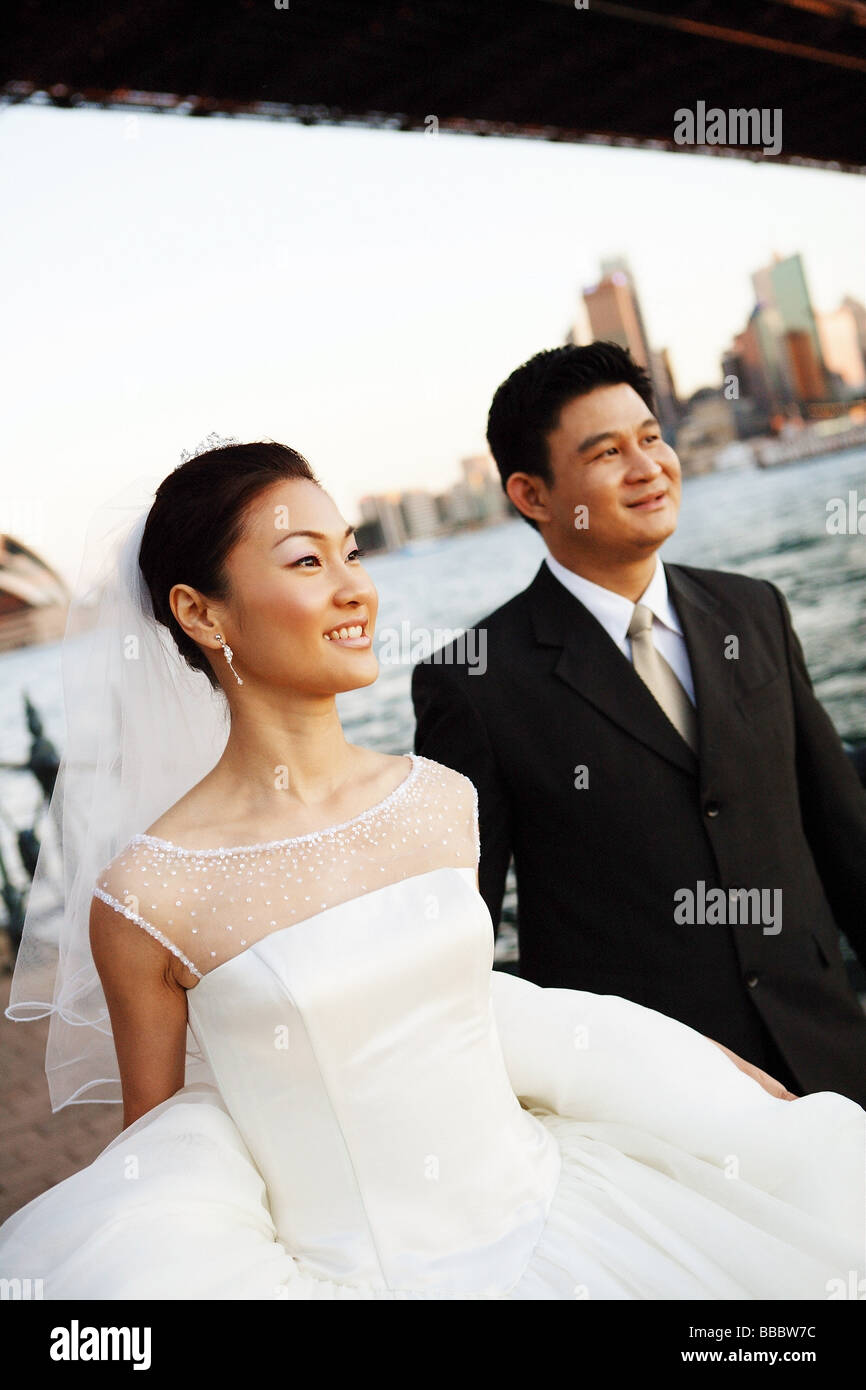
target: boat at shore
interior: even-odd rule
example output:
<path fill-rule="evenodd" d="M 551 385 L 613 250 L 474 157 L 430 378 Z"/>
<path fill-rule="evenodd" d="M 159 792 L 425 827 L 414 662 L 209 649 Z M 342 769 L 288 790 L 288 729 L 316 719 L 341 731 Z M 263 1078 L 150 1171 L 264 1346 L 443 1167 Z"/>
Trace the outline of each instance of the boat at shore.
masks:
<path fill-rule="evenodd" d="M 756 465 L 760 468 L 768 468 L 796 461 L 821 457 L 844 450 L 866 446 L 866 423 L 830 431 L 820 430 L 814 427 L 805 427 L 779 437 L 750 441 Z"/>

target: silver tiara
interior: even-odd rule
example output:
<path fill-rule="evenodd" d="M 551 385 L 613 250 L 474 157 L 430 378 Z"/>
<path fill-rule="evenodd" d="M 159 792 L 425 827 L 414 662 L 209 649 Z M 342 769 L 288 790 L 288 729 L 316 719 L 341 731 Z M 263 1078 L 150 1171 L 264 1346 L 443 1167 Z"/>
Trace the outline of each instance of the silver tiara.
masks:
<path fill-rule="evenodd" d="M 181 464 L 210 450 L 240 443 L 240 440 L 235 437 L 222 437 L 215 433 L 211 433 L 191 451 L 185 450 L 181 451 L 180 460 Z"/>

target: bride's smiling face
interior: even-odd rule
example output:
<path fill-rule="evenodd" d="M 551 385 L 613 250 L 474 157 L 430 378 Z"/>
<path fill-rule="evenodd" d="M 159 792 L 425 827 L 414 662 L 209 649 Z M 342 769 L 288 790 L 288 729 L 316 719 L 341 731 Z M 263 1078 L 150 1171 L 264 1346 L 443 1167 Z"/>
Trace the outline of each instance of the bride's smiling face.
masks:
<path fill-rule="evenodd" d="M 244 681 L 328 696 L 371 684 L 379 674 L 372 640 L 378 606 L 377 591 L 361 563 L 355 536 L 329 495 L 314 483 L 299 478 L 272 485 L 247 508 L 245 534 L 229 553 L 225 566 L 232 592 L 228 603 L 207 605 L 216 624 L 211 631 L 220 633 L 233 649 L 232 664 Z M 228 689 L 235 683 L 230 671 L 226 670 Z M 220 663 L 219 644 L 214 658 Z"/>

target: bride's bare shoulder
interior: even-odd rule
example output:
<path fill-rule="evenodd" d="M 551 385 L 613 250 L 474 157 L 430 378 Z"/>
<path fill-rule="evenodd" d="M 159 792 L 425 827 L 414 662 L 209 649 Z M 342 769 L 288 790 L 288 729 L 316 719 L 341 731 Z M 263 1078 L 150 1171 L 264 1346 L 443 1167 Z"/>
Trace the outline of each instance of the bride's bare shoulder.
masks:
<path fill-rule="evenodd" d="M 192 792 L 188 792 L 155 820 L 144 832 L 148 836 L 170 840 L 177 838 L 182 841 L 187 831 L 199 828 L 206 812 L 205 807 L 200 798 L 194 798 Z"/>

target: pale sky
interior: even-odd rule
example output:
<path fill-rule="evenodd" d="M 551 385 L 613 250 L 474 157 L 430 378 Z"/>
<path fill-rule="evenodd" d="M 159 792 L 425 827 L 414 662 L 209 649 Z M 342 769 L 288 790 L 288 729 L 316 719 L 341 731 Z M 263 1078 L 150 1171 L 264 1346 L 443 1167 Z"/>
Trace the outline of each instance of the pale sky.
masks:
<path fill-rule="evenodd" d="M 0 371 L 5 396 L 0 526 L 41 549 L 69 580 L 75 578 L 88 515 L 122 485 L 143 474 L 157 482 L 210 431 L 245 439 L 271 437 L 302 450 L 351 522 L 361 494 L 410 487 L 443 489 L 457 479 L 460 457 L 482 450 L 491 393 L 506 375 L 535 351 L 562 343 L 584 287 L 598 280 L 600 258 L 624 254 L 632 265 L 652 346 L 668 347 L 681 395 L 720 381 L 720 355 L 753 306 L 750 272 L 779 254 L 802 252 L 814 305 L 833 310 L 847 293 L 866 299 L 866 180 L 858 176 L 724 158 L 516 140 L 106 112 L 17 107 L 0 111 L 0 171 L 7 194 L 0 232 L 4 311 Z"/>

